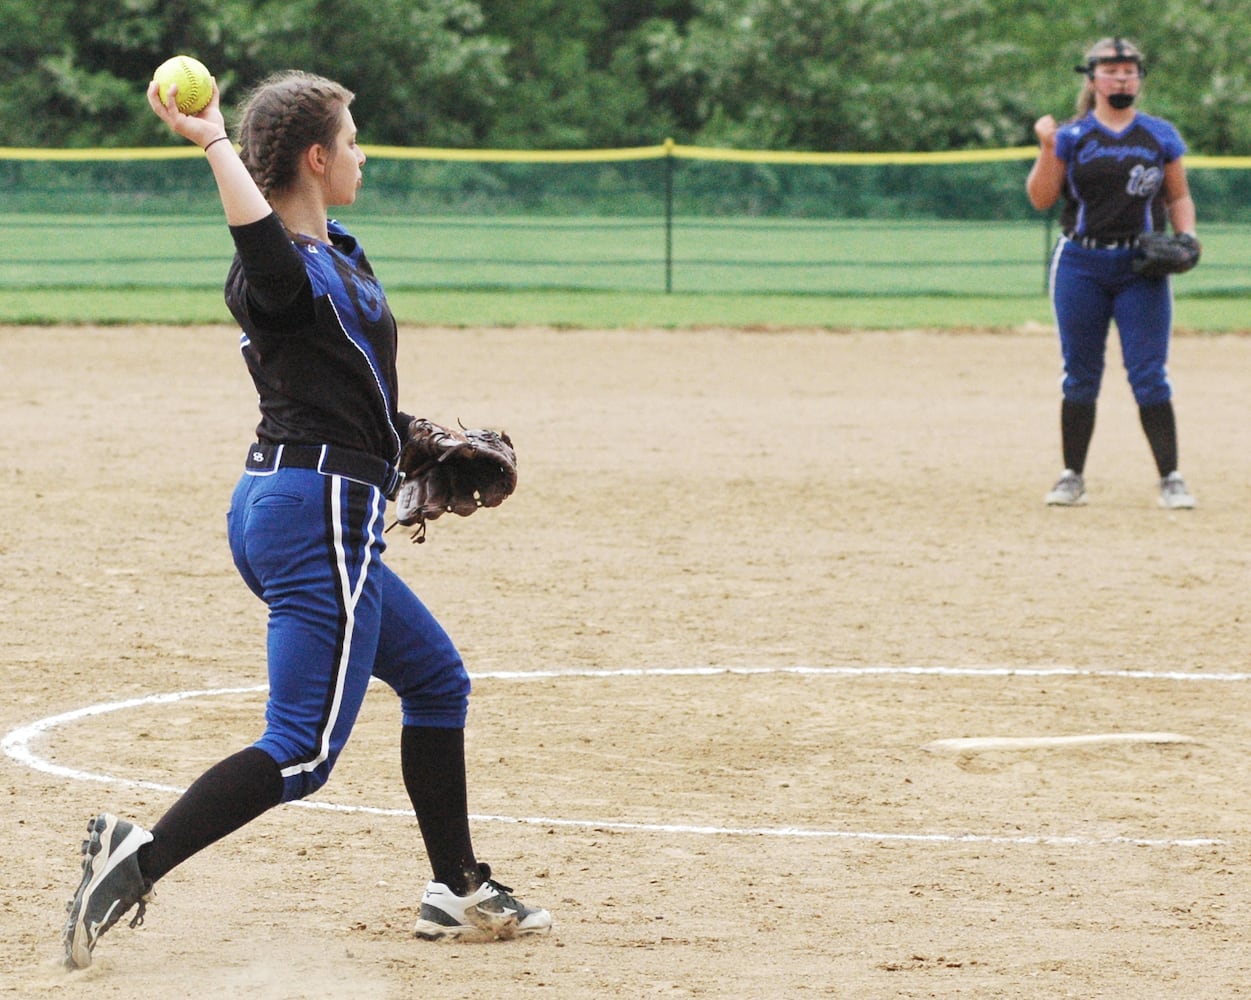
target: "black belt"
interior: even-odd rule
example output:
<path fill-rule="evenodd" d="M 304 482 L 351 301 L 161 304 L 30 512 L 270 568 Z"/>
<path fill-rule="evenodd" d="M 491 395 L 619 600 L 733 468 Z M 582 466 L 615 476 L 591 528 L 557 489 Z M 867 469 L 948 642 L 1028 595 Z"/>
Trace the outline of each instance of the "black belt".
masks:
<path fill-rule="evenodd" d="M 379 488 L 388 499 L 394 497 L 404 479 L 404 475 L 387 462 L 370 454 L 337 446 L 321 445 L 253 443 L 249 448 L 244 468 L 251 474 L 258 475 L 271 474 L 281 467 L 311 469 L 326 475 L 336 475 Z"/>
<path fill-rule="evenodd" d="M 1080 236 L 1071 232 L 1064 232 L 1065 237 L 1071 242 L 1085 249 L 1128 249 L 1137 245 L 1138 240 L 1137 236 L 1116 240 L 1101 240 L 1097 238 L 1088 236 Z"/>

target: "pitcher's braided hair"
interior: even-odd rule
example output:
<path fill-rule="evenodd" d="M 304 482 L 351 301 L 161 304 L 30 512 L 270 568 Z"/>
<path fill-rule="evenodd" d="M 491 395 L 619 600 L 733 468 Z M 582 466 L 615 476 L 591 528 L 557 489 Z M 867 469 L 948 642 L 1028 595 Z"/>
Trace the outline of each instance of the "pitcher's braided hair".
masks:
<path fill-rule="evenodd" d="M 284 190 L 296 180 L 298 155 L 315 144 L 331 147 L 341 121 L 341 111 L 351 103 L 354 94 L 334 81 L 303 71 L 289 70 L 272 75 L 264 80 L 253 90 L 242 108 L 238 129 L 241 157 L 265 198 Z"/>

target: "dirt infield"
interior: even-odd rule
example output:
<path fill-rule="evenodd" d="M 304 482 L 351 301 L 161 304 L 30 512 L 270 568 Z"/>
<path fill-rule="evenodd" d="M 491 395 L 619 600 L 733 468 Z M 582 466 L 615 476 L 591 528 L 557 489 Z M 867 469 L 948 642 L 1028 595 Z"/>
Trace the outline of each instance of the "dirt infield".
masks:
<path fill-rule="evenodd" d="M 1184 472 L 1200 503 L 1194 512 L 1165 512 L 1118 358 L 1109 368 L 1082 509 L 1048 510 L 1040 500 L 1058 471 L 1058 353 L 1050 330 L 965 334 L 404 329 L 400 358 L 404 407 L 438 420 L 505 426 L 518 446 L 521 488 L 501 509 L 434 522 L 422 547 L 392 531 L 387 555 L 450 629 L 476 678 L 470 718 L 470 800 L 478 852 L 519 895 L 553 911 L 550 938 L 490 945 L 423 944 L 410 935 L 427 868 L 398 774 L 398 707 L 387 689 L 371 690 L 358 730 L 316 805 L 280 807 L 163 880 L 142 928 L 114 927 L 85 972 L 61 969 L 59 933 L 87 818 L 105 808 L 150 824 L 203 768 L 260 734 L 264 610 L 237 578 L 226 547 L 224 511 L 256 419 L 254 398 L 230 328 L 0 328 L 3 610 L 0 904 L 0 997 L 397 998 L 413 996 L 979 998 L 1225 998 L 1251 995 L 1251 808 L 1245 762 L 1251 739 L 1249 625 L 1251 337 L 1180 337 L 1172 358 Z M 934 747 L 936 741 L 983 736 L 1039 741 L 991 749 Z"/>

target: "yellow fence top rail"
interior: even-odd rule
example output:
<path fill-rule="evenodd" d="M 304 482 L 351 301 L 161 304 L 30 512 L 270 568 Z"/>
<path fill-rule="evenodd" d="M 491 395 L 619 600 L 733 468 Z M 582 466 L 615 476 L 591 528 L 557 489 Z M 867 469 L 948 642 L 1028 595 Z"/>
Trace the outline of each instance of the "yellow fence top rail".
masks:
<path fill-rule="evenodd" d="M 52 161 L 73 162 L 162 160 L 183 159 L 202 155 L 202 151 L 194 146 L 174 147 L 136 147 L 61 149 L 6 147 L 0 147 L 0 160 L 40 162 Z"/>
<path fill-rule="evenodd" d="M 613 162 L 658 159 L 665 157 L 665 146 L 654 146 L 590 150 L 521 150 L 497 149 L 463 149 L 420 147 L 403 147 L 362 144 L 361 148 L 367 157 L 390 159 L 489 162 L 519 162 L 542 163 L 575 162 Z"/>
<path fill-rule="evenodd" d="M 677 145 L 665 146 L 677 158 L 729 162 L 744 162 L 807 165 L 889 165 L 970 163 L 1031 159 L 1038 154 L 1035 147 L 931 152 L 828 152 L 760 151 Z"/>
<path fill-rule="evenodd" d="M 1038 154 L 1035 146 L 974 150 L 957 150 L 933 152 L 816 152 L 749 150 L 683 145 L 667 139 L 662 145 L 588 150 L 531 150 L 412 147 L 362 144 L 365 155 L 377 159 L 476 162 L 574 163 L 652 160 L 667 158 L 710 161 L 791 165 L 930 165 L 1031 160 Z M 196 146 L 61 149 L 0 147 L 0 160 L 27 161 L 95 162 L 187 159 L 203 155 Z M 1191 167 L 1213 169 L 1251 169 L 1251 157 L 1190 155 L 1185 162 Z"/>

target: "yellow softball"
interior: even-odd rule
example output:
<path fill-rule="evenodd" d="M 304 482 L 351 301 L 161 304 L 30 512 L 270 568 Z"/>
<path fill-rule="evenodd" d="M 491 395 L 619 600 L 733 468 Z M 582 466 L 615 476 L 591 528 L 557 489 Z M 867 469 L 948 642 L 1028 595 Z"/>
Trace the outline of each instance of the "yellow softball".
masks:
<path fill-rule="evenodd" d="M 213 87 L 212 76 L 204 64 L 192 57 L 185 55 L 177 55 L 167 60 L 156 69 L 152 79 L 159 84 L 159 100 L 165 104 L 171 86 L 177 86 L 176 101 L 178 110 L 185 114 L 194 115 L 203 110 L 211 100 Z"/>

